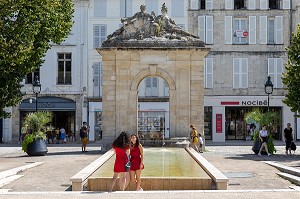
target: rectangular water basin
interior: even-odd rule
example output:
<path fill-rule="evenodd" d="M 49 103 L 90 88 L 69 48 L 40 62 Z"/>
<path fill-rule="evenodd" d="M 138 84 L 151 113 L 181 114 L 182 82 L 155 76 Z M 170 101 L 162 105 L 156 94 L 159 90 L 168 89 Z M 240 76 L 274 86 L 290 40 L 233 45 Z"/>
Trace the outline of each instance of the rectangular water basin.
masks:
<path fill-rule="evenodd" d="M 144 148 L 144 162 L 145 168 L 142 172 L 141 178 L 142 182 L 141 187 L 145 190 L 210 190 L 211 188 L 212 181 L 210 177 L 190 155 L 185 149 L 181 148 Z M 109 188 L 113 174 L 113 167 L 115 159 L 114 155 L 109 159 L 88 178 L 88 190 L 93 191 L 107 191 Z M 135 190 L 134 184 L 132 182 L 126 190 Z M 118 180 L 113 190 L 119 190 Z"/>

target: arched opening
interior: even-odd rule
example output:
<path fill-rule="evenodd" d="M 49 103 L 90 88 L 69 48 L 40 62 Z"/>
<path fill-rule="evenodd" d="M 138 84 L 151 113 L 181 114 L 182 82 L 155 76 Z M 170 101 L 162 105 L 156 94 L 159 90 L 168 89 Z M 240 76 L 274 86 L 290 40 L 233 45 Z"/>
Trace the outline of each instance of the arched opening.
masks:
<path fill-rule="evenodd" d="M 148 76 L 141 81 L 138 87 L 138 109 L 137 113 L 138 123 L 138 133 L 141 140 L 162 140 L 170 137 L 170 123 L 169 86 L 167 82 L 163 78 L 156 76 Z"/>

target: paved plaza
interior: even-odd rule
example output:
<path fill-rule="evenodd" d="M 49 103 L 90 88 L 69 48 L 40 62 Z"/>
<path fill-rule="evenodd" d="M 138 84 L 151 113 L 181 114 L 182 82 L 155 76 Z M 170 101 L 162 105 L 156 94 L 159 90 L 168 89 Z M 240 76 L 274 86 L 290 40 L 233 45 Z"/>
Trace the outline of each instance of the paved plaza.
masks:
<path fill-rule="evenodd" d="M 228 190 L 224 191 L 167 191 L 119 192 L 110 193 L 104 192 L 71 192 L 71 183 L 69 179 L 83 168 L 106 152 L 101 150 L 101 145 L 96 143 L 90 144 L 87 153 L 82 153 L 80 144 L 56 144 L 47 146 L 49 151 L 46 156 L 34 157 L 30 157 L 23 153 L 19 145 L 12 145 L 4 144 L 0 145 L 0 173 L 7 170 L 39 162 L 42 164 L 18 173 L 21 177 L 1 187 L 0 188 L 0 198 L 91 198 L 99 197 L 100 198 L 130 198 L 134 197 L 149 198 L 196 198 L 200 197 L 209 198 L 252 198 L 258 196 L 268 198 L 278 198 L 289 195 L 289 198 L 300 198 L 300 188 L 288 181 L 276 175 L 277 169 L 266 164 L 262 161 L 274 161 L 284 165 L 300 169 L 300 156 L 297 150 L 294 155 L 289 156 L 285 155 L 285 148 L 283 142 L 275 142 L 277 153 L 270 157 L 264 156 L 260 157 L 254 154 L 251 150 L 252 141 L 229 141 L 224 143 L 215 143 L 207 142 L 206 151 L 202 155 L 212 164 L 229 178 Z M 296 143 L 299 147 L 300 143 Z"/>

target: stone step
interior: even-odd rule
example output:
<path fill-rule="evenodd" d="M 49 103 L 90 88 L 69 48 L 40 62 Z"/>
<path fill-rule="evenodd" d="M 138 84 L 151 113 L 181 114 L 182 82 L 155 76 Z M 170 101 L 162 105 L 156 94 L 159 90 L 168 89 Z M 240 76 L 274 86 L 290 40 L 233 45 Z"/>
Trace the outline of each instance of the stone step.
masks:
<path fill-rule="evenodd" d="M 294 176 L 296 176 L 300 177 L 300 170 L 292 167 L 287 166 L 271 161 L 264 161 L 264 163 L 265 163 L 276 168 L 282 172 L 290 174 Z"/>
<path fill-rule="evenodd" d="M 296 176 L 286 173 L 282 172 L 279 172 L 276 174 L 283 178 L 291 182 L 296 185 L 300 186 L 300 177 Z"/>

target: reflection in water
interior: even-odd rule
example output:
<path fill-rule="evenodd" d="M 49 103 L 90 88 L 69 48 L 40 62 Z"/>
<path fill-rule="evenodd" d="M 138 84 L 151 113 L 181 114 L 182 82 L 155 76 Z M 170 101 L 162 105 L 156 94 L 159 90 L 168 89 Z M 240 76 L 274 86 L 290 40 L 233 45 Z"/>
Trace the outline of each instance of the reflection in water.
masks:
<path fill-rule="evenodd" d="M 144 148 L 144 162 L 145 168 L 142 172 L 142 177 L 189 177 L 200 178 L 204 177 L 207 178 L 208 176 L 205 172 L 191 156 L 182 148 Z M 100 169 L 96 170 L 92 177 L 111 177 L 113 174 L 113 166 L 115 158 L 113 155 L 105 164 L 100 167 Z"/>

